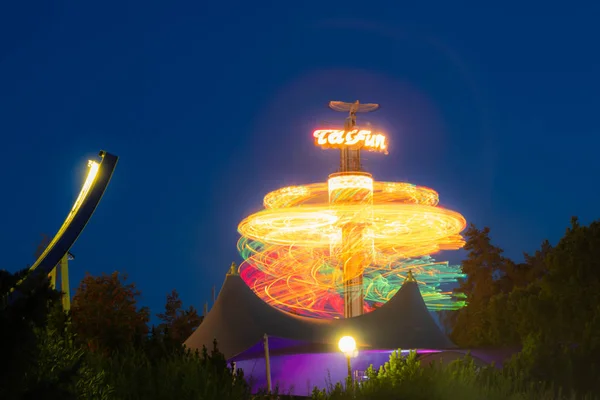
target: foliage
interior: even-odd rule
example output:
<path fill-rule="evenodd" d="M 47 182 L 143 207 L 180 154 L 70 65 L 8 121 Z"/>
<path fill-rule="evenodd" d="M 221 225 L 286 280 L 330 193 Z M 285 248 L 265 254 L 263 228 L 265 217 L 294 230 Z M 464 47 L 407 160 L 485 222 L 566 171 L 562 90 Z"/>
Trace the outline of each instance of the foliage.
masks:
<path fill-rule="evenodd" d="M 199 316 L 195 308 L 191 306 L 186 310 L 183 309 L 183 303 L 175 289 L 167 297 L 167 301 L 165 305 L 165 312 L 157 315 L 162 322 L 158 327 L 159 331 L 167 332 L 173 340 L 179 343 L 183 343 L 201 323 L 203 318 Z"/>
<path fill-rule="evenodd" d="M 0 398 L 14 398 L 24 391 L 27 384 L 24 378 L 27 373 L 38 361 L 38 348 L 36 330 L 45 328 L 48 321 L 48 315 L 53 306 L 59 302 L 60 294 L 51 289 L 47 281 L 42 283 L 34 290 L 30 290 L 9 306 L 5 308 L 0 306 L 0 353 L 2 360 L 0 367 Z M 27 274 L 28 268 L 13 274 L 0 269 L 0 295 L 4 296 L 22 278 Z"/>
<path fill-rule="evenodd" d="M 456 343 L 463 347 L 498 347 L 519 346 L 522 350 L 501 368 L 477 368 L 470 357 L 444 365 L 438 363 L 422 366 L 413 352 L 406 358 L 395 352 L 380 370 L 368 369 L 368 381 L 349 385 L 330 384 L 328 390 L 312 392 L 315 399 L 515 399 L 565 399 L 560 389 L 580 394 L 600 392 L 600 230 L 600 221 L 582 227 L 575 217 L 562 239 L 553 248 L 546 240 L 538 250 L 518 264 L 504 256 L 502 250 L 491 242 L 490 229 L 470 226 L 466 233 L 468 255 L 462 266 L 466 276 L 456 291 L 468 301 L 466 308 L 444 315 L 444 321 Z M 0 311 L 0 353 L 3 359 L 0 375 L 0 399 L 57 398 L 64 399 L 251 399 L 249 388 L 241 371 L 233 372 L 215 346 L 211 351 L 191 352 L 181 344 L 202 320 L 193 307 L 185 309 L 176 291 L 168 295 L 164 313 L 157 314 L 162 322 L 147 335 L 148 309 L 138 307 L 139 290 L 116 272 L 109 276 L 85 277 L 73 300 L 72 316 L 64 312 L 59 301 L 60 295 L 43 282 L 9 307 Z M 0 270 L 0 293 L 4 293 L 26 274 L 26 270 L 13 275 Z"/>
<path fill-rule="evenodd" d="M 128 343 L 124 341 L 122 332 L 109 330 L 109 334 L 116 334 L 120 341 L 119 346 L 111 348 L 111 356 L 106 358 L 106 352 L 93 351 L 88 345 L 89 340 L 77 340 L 69 314 L 64 312 L 56 292 L 39 290 L 27 295 L 22 302 L 1 313 L 2 321 L 11 321 L 12 325 L 4 327 L 19 328 L 18 321 L 25 321 L 19 333 L 30 333 L 22 336 L 13 333 L 9 345 L 24 351 L 19 354 L 3 352 L 3 365 L 13 368 L 19 366 L 14 374 L 5 376 L 0 387 L 0 399 L 151 399 L 250 399 L 250 392 L 241 370 L 235 373 L 229 368 L 223 356 L 215 348 L 210 352 L 197 353 L 190 352 L 168 335 L 160 334 L 142 335 L 137 344 L 135 335 L 130 335 Z M 129 293 L 128 309 L 139 312 L 131 301 L 131 294 L 137 295 L 133 285 L 117 285 L 118 278 L 116 274 L 111 277 L 87 278 L 85 289 L 100 292 L 78 297 L 87 299 L 78 303 L 80 315 L 89 315 L 95 312 L 106 312 L 105 318 L 109 321 L 135 313 L 123 314 L 122 309 L 123 301 L 118 301 L 110 307 L 98 307 L 92 300 L 105 301 L 107 292 L 119 295 Z M 2 282 L 9 286 L 19 277 L 7 280 L 8 273 Z M 24 305 L 35 305 L 42 310 L 30 310 Z M 46 297 L 37 299 L 44 292 Z"/>
<path fill-rule="evenodd" d="M 68 327 L 69 316 L 63 312 L 60 302 L 60 294 L 50 288 L 47 280 L 0 312 L 2 368 L 0 376 L 0 399 L 106 399 L 111 390 L 103 383 L 102 372 L 93 371 L 85 364 L 85 351 L 75 344 L 73 332 Z M 0 271 L 2 292 L 11 287 L 26 274 L 27 270 L 14 274 Z"/>
<path fill-rule="evenodd" d="M 498 370 L 492 366 L 481 368 L 477 368 L 469 356 L 446 365 L 435 363 L 422 367 L 413 351 L 406 357 L 401 356 L 399 352 L 394 352 L 387 363 L 377 371 L 370 367 L 367 373 L 368 380 L 344 387 L 340 384 L 332 385 L 326 390 L 313 389 L 312 398 L 316 400 L 372 399 L 385 400 L 400 400 L 404 399 L 417 400 L 452 400 L 456 399 L 473 400 L 547 400 L 575 399 L 575 396 L 565 397 L 543 384 L 532 384 L 520 379 L 511 370 L 504 371 Z"/>
<path fill-rule="evenodd" d="M 100 400 L 111 399 L 112 388 L 105 382 L 105 371 L 92 369 L 87 362 L 85 349 L 76 344 L 73 336 L 66 324 L 62 329 L 55 327 L 49 327 L 37 330 L 37 348 L 38 352 L 37 363 L 28 370 L 26 375 L 27 389 L 22 398 L 40 399 L 96 399 Z"/>
<path fill-rule="evenodd" d="M 503 251 L 498 247 L 493 245 L 489 236 L 490 228 L 479 230 L 472 223 L 464 234 L 467 240 L 465 248 L 468 252 L 468 257 L 462 262 L 462 272 L 468 276 L 459 281 L 459 287 L 454 291 L 464 296 L 469 306 L 452 313 L 448 313 L 445 323 L 453 328 L 460 327 L 460 329 L 451 329 L 451 337 L 456 344 L 463 347 L 478 347 L 492 344 L 496 344 L 490 332 L 493 322 L 486 318 L 486 312 L 489 307 L 502 308 L 504 299 L 493 299 L 498 295 L 505 292 L 510 285 L 505 278 L 508 272 L 514 270 L 513 263 L 502 255 Z M 501 321 L 501 326 L 506 321 Z"/>
<path fill-rule="evenodd" d="M 115 389 L 112 398 L 117 399 L 208 399 L 222 400 L 233 399 L 245 399 L 250 398 L 249 388 L 244 379 L 242 371 L 238 370 L 235 374 L 228 366 L 223 356 L 215 348 L 209 353 L 205 348 L 203 353 L 187 351 L 178 352 L 166 357 L 155 359 L 141 349 L 132 347 L 126 350 L 115 353 L 109 358 L 93 355 L 97 369 L 106 371 L 106 378 L 109 385 Z"/>
<path fill-rule="evenodd" d="M 444 319 L 451 332 L 451 337 L 462 347 L 491 346 L 522 346 L 522 351 L 514 357 L 508 365 L 514 375 L 525 376 L 531 381 L 551 382 L 566 389 L 573 389 L 580 393 L 594 392 L 600 393 L 600 319 L 600 221 L 582 227 L 574 217 L 563 238 L 553 248 L 547 241 L 543 242 L 541 248 L 532 255 L 525 254 L 524 263 L 516 264 L 500 257 L 501 251 L 490 243 L 488 227 L 480 231 L 472 225 L 467 232 L 467 248 L 470 252 L 462 267 L 469 277 L 460 286 L 459 291 L 467 296 L 467 306 Z"/>
<path fill-rule="evenodd" d="M 88 274 L 82 281 L 73 299 L 71 310 L 74 330 L 79 341 L 86 344 L 90 349 L 99 351 L 106 354 L 126 348 L 131 345 L 140 345 L 148 329 L 146 325 L 149 319 L 149 312 L 147 308 L 137 308 L 137 300 L 140 294 L 133 283 L 126 284 L 126 276 L 120 276 L 117 271 L 112 274 L 95 277 Z"/>
<path fill-rule="evenodd" d="M 564 237 L 547 256 L 545 262 L 547 270 L 536 285 L 537 296 L 528 298 L 521 319 L 530 318 L 536 322 L 522 331 L 524 345 L 523 351 L 512 360 L 513 366 L 534 379 L 551 381 L 562 387 L 574 389 L 582 393 L 589 392 L 600 393 L 600 301 L 600 221 L 594 222 L 587 227 L 583 226 L 574 218 Z"/>

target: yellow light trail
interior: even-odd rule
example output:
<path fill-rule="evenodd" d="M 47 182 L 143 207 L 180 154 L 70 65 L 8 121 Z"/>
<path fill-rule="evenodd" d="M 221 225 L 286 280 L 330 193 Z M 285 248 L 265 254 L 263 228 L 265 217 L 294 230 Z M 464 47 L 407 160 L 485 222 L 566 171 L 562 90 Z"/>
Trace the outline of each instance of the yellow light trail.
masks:
<path fill-rule="evenodd" d="M 388 279 L 405 275 L 408 263 L 418 273 L 431 273 L 427 282 L 444 281 L 444 263 L 414 264 L 404 262 L 431 255 L 441 250 L 460 249 L 465 243 L 460 233 L 466 226 L 466 221 L 460 213 L 440 207 L 438 193 L 431 189 L 400 182 L 374 182 L 369 174 L 357 174 L 333 175 L 328 182 L 282 188 L 267 194 L 264 198 L 265 209 L 246 218 L 237 227 L 242 236 L 238 248 L 246 260 L 241 267 L 242 275 L 251 288 L 268 303 L 281 308 L 311 315 L 336 315 L 325 308 L 339 308 L 336 304 L 324 305 L 336 301 L 330 294 L 340 290 L 342 280 L 365 275 L 368 290 L 378 295 L 376 285 L 390 292 L 386 285 Z M 451 296 L 438 291 L 427 294 L 434 296 L 431 300 L 446 300 Z M 344 263 L 352 262 L 352 268 L 340 269 L 340 260 Z M 455 276 L 448 273 L 448 282 Z M 342 237 L 351 238 L 342 243 Z"/>

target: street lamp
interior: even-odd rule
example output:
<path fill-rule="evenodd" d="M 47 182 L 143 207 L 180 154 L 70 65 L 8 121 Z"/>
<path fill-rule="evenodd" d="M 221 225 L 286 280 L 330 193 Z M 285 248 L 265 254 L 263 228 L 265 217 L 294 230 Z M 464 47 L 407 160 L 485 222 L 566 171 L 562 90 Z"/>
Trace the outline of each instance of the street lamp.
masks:
<path fill-rule="evenodd" d="M 345 354 L 347 359 L 348 375 L 348 380 L 351 384 L 353 380 L 352 374 L 351 361 L 351 357 L 355 354 L 356 348 L 356 342 L 354 338 L 350 336 L 343 336 L 339 341 L 338 346 L 341 352 Z"/>

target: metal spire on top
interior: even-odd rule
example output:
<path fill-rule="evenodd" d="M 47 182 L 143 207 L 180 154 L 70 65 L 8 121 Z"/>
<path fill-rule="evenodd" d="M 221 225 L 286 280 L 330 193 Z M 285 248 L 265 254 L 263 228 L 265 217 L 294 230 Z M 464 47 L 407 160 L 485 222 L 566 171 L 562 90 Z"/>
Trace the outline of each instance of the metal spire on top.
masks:
<path fill-rule="evenodd" d="M 233 261 L 227 274 L 228 275 L 238 275 L 238 267 L 236 263 L 234 262 Z"/>
<path fill-rule="evenodd" d="M 379 104 L 371 103 L 360 104 L 359 100 L 357 100 L 353 103 L 338 101 L 330 101 L 329 106 L 332 110 L 340 112 L 349 112 L 349 116 L 346 121 L 346 129 L 353 129 L 356 125 L 356 112 L 369 112 L 377 110 L 379 108 Z"/>
<path fill-rule="evenodd" d="M 405 282 L 416 282 L 416 280 L 413 274 L 412 270 L 409 270 L 405 279 Z"/>
<path fill-rule="evenodd" d="M 329 106 L 332 110 L 340 112 L 348 112 L 349 116 L 346 118 L 344 130 L 349 131 L 355 129 L 356 125 L 356 113 L 361 112 L 369 112 L 377 110 L 379 108 L 379 104 L 371 103 L 362 104 L 357 100 L 353 103 L 338 101 L 330 101 Z M 353 150 L 342 148 L 340 152 L 340 168 L 339 172 L 356 172 L 361 171 L 360 153 L 360 149 Z"/>

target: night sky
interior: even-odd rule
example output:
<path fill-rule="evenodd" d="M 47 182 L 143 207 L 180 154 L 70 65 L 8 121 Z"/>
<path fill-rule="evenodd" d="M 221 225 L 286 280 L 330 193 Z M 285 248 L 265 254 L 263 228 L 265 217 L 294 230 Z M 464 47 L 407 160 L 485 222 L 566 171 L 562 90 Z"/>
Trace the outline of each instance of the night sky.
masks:
<path fill-rule="evenodd" d="M 323 181 L 337 168 L 338 152 L 314 147 L 311 132 L 326 121 L 342 123 L 344 116 L 326 108 L 328 100 L 379 102 L 382 109 L 364 118 L 388 132 L 390 155 L 367 153 L 363 165 L 379 180 L 407 181 L 437 189 L 443 205 L 463 213 L 469 222 L 492 228 L 492 239 L 516 260 L 538 248 L 544 238 L 556 243 L 575 214 L 586 224 L 600 216 L 600 163 L 598 159 L 600 102 L 600 2 L 500 2 L 498 8 L 475 2 L 388 2 L 216 2 L 192 1 L 47 2 L 7 1 L 0 4 L 0 121 L 1 155 L 0 240 L 3 257 L 0 267 L 13 271 L 31 264 L 41 233 L 54 234 L 70 209 L 86 174 L 86 161 L 104 149 L 121 157 L 118 168 L 96 213 L 73 248 L 76 259 L 71 265 L 72 291 L 87 270 L 93 275 L 118 270 L 127 273 L 143 293 L 142 303 L 160 313 L 168 291 L 178 289 L 185 303 L 201 310 L 214 284 L 219 288 L 231 261 L 241 262 L 236 250 L 238 221 L 261 208 L 264 193 L 282 186 Z M 460 261 L 460 252 L 449 257 Z"/>

